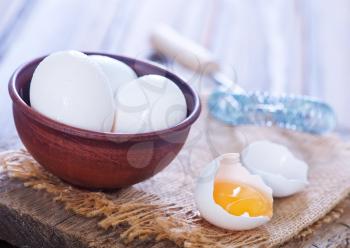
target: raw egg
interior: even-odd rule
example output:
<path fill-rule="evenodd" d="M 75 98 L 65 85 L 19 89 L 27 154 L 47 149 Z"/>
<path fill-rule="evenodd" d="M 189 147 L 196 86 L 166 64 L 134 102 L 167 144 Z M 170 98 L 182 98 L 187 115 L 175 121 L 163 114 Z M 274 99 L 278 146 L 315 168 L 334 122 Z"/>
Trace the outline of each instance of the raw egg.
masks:
<path fill-rule="evenodd" d="M 119 87 L 124 84 L 129 82 L 137 78 L 137 76 L 133 69 L 124 63 L 118 60 L 114 59 L 110 57 L 99 55 L 90 55 L 89 57 L 94 61 L 100 65 L 103 71 L 109 80 L 110 85 L 113 92 L 113 96 L 115 96 Z"/>
<path fill-rule="evenodd" d="M 273 206 L 272 191 L 262 180 L 259 176 L 250 174 L 248 170 L 243 167 L 240 163 L 239 153 L 229 153 L 220 156 L 207 165 L 197 182 L 194 195 L 197 207 L 202 217 L 214 225 L 229 230 L 245 230 L 252 229 L 264 224 L 270 220 L 273 214 Z"/>
<path fill-rule="evenodd" d="M 32 108 L 44 115 L 59 122 L 76 127 L 94 131 L 107 132 L 111 131 L 115 115 L 113 96 L 111 88 L 108 80 L 101 68 L 86 55 L 77 51 L 64 51 L 53 53 L 45 58 L 37 67 L 33 75 L 30 86 L 30 103 Z"/>
<path fill-rule="evenodd" d="M 178 86 L 168 78 L 158 75 L 145 75 L 121 86 L 118 90 L 116 98 L 116 123 L 114 131 L 124 133 L 140 133 L 160 130 L 172 127 L 176 125 L 185 119 L 187 114 L 187 107 L 185 97 Z"/>
<path fill-rule="evenodd" d="M 260 175 L 264 181 L 273 191 L 273 196 L 278 197 L 283 197 L 292 195 L 303 190 L 308 184 L 307 176 L 308 172 L 308 165 L 303 161 L 296 158 L 286 147 L 266 140 L 253 142 L 244 149 L 241 154 L 243 165 L 254 174 Z"/>

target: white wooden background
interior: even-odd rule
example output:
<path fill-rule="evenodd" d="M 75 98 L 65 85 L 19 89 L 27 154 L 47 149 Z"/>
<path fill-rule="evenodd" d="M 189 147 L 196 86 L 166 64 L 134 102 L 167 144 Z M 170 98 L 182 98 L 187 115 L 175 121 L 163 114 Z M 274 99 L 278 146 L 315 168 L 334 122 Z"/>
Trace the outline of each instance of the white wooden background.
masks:
<path fill-rule="evenodd" d="M 210 49 L 224 66 L 236 68 L 240 84 L 247 89 L 269 90 L 273 92 L 283 92 L 308 94 L 322 98 L 332 104 L 337 111 L 340 130 L 347 129 L 350 125 L 350 117 L 348 113 L 350 85 L 350 0 L 344 0 L 126 0 L 0 0 L 0 149 L 17 146 L 16 135 L 12 121 L 9 97 L 7 91 L 7 82 L 12 73 L 20 64 L 40 55 L 57 50 L 68 49 L 104 51 L 144 58 L 149 54 L 150 48 L 148 40 L 150 31 L 159 22 L 166 22 L 185 35 Z"/>
<path fill-rule="evenodd" d="M 0 151 L 20 146 L 12 120 L 11 104 L 7 90 L 7 83 L 14 70 L 21 64 L 35 57 L 58 50 L 69 49 L 104 51 L 141 58 L 145 58 L 150 54 L 149 35 L 150 31 L 158 22 L 165 22 L 185 35 L 210 49 L 224 66 L 236 68 L 240 85 L 249 90 L 268 90 L 279 93 L 283 92 L 308 94 L 322 98 L 332 104 L 337 111 L 339 122 L 339 130 L 346 130 L 350 128 L 350 100 L 349 96 L 350 90 L 350 0 L 0 0 Z M 347 224 L 336 223 L 317 235 L 316 239 L 305 242 L 312 247 L 326 247 L 335 236 L 346 235 Z M 191 75 L 176 65 L 173 70 L 191 81 Z M 349 239 L 343 239 L 342 244 L 349 244 Z"/>

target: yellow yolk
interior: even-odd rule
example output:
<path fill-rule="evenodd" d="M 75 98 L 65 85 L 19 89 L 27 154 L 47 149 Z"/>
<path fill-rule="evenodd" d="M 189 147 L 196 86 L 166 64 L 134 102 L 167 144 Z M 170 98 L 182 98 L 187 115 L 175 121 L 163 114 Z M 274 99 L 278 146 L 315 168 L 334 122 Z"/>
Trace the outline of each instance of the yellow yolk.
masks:
<path fill-rule="evenodd" d="M 215 202 L 223 208 L 229 213 L 236 216 L 240 216 L 245 213 L 248 213 L 250 217 L 265 216 L 272 217 L 272 202 L 264 196 L 265 195 L 255 188 L 248 185 L 240 184 L 232 182 L 224 181 L 220 181 L 218 182 L 214 182 L 214 186 L 213 197 Z"/>

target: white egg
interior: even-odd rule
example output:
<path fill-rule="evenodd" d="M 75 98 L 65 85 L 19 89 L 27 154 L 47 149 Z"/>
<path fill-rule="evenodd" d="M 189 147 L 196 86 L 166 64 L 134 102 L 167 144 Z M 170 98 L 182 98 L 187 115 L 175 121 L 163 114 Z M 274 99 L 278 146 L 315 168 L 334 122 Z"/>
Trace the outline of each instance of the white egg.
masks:
<path fill-rule="evenodd" d="M 130 67 L 124 63 L 118 60 L 114 59 L 110 57 L 99 55 L 90 55 L 89 57 L 94 61 L 100 65 L 103 71 L 109 80 L 109 82 L 113 92 L 113 96 L 115 96 L 119 87 L 124 84 L 129 82 L 137 78 L 137 76 L 134 70 Z"/>
<path fill-rule="evenodd" d="M 84 129 L 95 131 L 107 132 L 111 131 L 114 119 L 115 110 L 112 92 L 107 78 L 99 66 L 90 60 L 88 56 L 78 51 L 64 51 L 54 53 L 46 57 L 37 67 L 32 78 L 30 88 L 30 99 L 31 107 L 42 114 L 50 118 L 65 124 Z"/>
<path fill-rule="evenodd" d="M 239 154 L 233 153 L 229 153 L 220 156 L 207 165 L 197 182 L 194 194 L 196 205 L 202 217 L 212 224 L 219 227 L 230 230 L 246 230 L 255 228 L 266 223 L 271 219 L 273 206 L 272 191 L 268 186 L 266 186 L 260 177 L 255 175 L 251 175 L 239 162 Z M 217 184 L 222 182 L 236 185 L 225 194 L 222 188 L 215 189 Z M 224 207 L 214 198 L 218 196 L 225 196 L 231 202 Z M 261 215 L 256 213 L 257 209 L 266 213 Z M 247 195 L 247 190 L 251 190 L 250 195 Z M 259 199 L 259 201 L 254 201 L 251 199 Z M 234 214 L 236 211 L 239 215 Z"/>
<path fill-rule="evenodd" d="M 263 140 L 261 141 L 254 142 L 247 146 L 241 153 L 242 161 L 245 167 L 253 173 L 261 176 L 267 185 L 271 187 L 273 191 L 273 196 L 278 197 L 283 197 L 291 195 L 301 191 L 307 186 L 308 182 L 307 178 L 308 166 L 305 162 L 298 159 L 284 146 Z"/>
<path fill-rule="evenodd" d="M 161 130 L 175 126 L 186 118 L 187 110 L 186 100 L 181 90 L 174 82 L 169 79 L 159 75 L 147 75 L 138 78 L 128 83 L 121 86 L 118 91 L 116 99 L 116 110 L 115 132 L 126 133 L 140 133 Z"/>

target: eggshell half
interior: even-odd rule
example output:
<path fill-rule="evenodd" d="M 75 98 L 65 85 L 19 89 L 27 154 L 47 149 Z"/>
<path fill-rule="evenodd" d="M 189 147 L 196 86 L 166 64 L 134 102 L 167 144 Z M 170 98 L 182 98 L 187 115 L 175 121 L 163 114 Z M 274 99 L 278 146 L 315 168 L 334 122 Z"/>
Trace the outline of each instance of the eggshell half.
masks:
<path fill-rule="evenodd" d="M 177 85 L 169 79 L 159 75 L 147 75 L 138 78 L 120 87 L 117 94 L 116 101 L 116 119 L 115 132 L 128 133 L 140 133 L 161 130 L 175 126 L 186 118 L 187 112 L 186 100 L 183 94 Z"/>
<path fill-rule="evenodd" d="M 247 169 L 253 173 L 261 176 L 267 185 L 271 187 L 273 191 L 273 196 L 278 197 L 283 197 L 291 195 L 301 191 L 308 185 L 307 175 L 308 171 L 308 166 L 305 162 L 298 159 L 284 146 L 263 140 L 252 143 L 243 150 L 241 154 L 242 156 L 242 162 Z"/>
<path fill-rule="evenodd" d="M 240 182 L 247 185 L 250 185 L 258 189 L 272 202 L 272 190 L 266 186 L 259 176 L 252 175 L 243 167 L 239 164 L 239 154 L 229 153 L 220 156 L 207 165 L 200 176 L 196 184 L 194 196 L 197 207 L 202 217 L 212 224 L 219 227 L 230 230 L 245 230 L 252 229 L 267 223 L 271 218 L 267 216 L 250 217 L 248 213 L 238 216 L 231 215 L 215 202 L 213 198 L 214 184 L 214 180 L 228 180 L 239 183 Z"/>
<path fill-rule="evenodd" d="M 64 51 L 54 53 L 46 57 L 37 67 L 32 78 L 30 88 L 30 99 L 31 107 L 42 114 L 50 118 L 65 124 L 80 128 L 94 131 L 107 132 L 111 131 L 114 119 L 114 103 L 111 89 L 107 78 L 99 66 L 91 61 L 87 55 L 77 51 Z"/>

